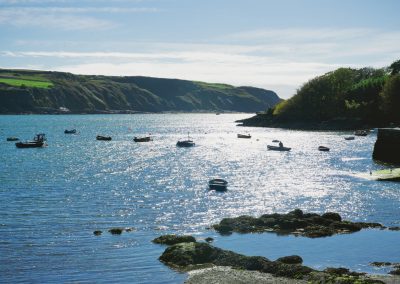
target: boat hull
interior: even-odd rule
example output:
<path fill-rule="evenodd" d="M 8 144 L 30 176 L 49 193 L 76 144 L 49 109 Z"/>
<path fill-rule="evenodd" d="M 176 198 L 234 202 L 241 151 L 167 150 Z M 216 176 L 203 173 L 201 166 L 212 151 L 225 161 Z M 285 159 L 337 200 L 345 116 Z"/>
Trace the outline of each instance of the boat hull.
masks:
<path fill-rule="evenodd" d="M 98 135 L 97 137 L 96 135 L 96 140 L 105 141 L 110 141 L 113 139 L 111 137 L 107 137 Z"/>
<path fill-rule="evenodd" d="M 221 191 L 225 191 L 227 190 L 228 182 L 222 179 L 213 179 L 209 181 L 209 189 L 212 190 Z"/>
<path fill-rule="evenodd" d="M 250 139 L 251 137 L 251 135 L 249 135 L 237 134 L 238 139 L 239 138 Z"/>
<path fill-rule="evenodd" d="M 267 145 L 267 149 L 269 150 L 276 151 L 290 151 L 291 149 L 292 148 L 286 147 L 281 147 L 277 146 Z"/>
<path fill-rule="evenodd" d="M 195 146 L 195 143 L 192 141 L 178 141 L 176 145 L 178 147 L 191 147 Z"/>
<path fill-rule="evenodd" d="M 133 141 L 136 142 L 148 142 L 152 141 L 151 137 L 144 137 L 138 138 L 140 137 L 134 137 Z"/>
<path fill-rule="evenodd" d="M 19 142 L 15 144 L 17 148 L 39 148 L 44 146 L 44 142 Z"/>

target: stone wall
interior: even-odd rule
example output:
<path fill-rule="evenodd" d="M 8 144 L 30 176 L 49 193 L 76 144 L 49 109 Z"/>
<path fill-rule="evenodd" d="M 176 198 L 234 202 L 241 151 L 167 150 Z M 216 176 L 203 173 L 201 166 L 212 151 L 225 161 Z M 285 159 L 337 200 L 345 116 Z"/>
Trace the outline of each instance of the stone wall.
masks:
<path fill-rule="evenodd" d="M 378 131 L 377 140 L 374 147 L 373 156 L 374 159 L 384 162 L 400 164 L 400 128 L 379 128 Z"/>

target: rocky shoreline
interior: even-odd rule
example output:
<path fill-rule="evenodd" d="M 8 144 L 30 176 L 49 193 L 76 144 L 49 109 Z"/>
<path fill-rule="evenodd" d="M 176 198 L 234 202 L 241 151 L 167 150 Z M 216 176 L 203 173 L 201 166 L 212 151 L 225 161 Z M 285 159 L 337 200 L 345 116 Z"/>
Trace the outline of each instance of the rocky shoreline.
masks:
<path fill-rule="evenodd" d="M 301 209 L 296 209 L 286 214 L 265 214 L 259 217 L 260 218 L 245 215 L 234 218 L 225 218 L 221 220 L 219 224 L 212 225 L 212 228 L 221 234 L 230 234 L 233 232 L 241 233 L 264 232 L 272 232 L 284 235 L 290 234 L 313 238 L 332 236 L 336 234 L 351 233 L 359 231 L 365 228 L 371 228 L 386 229 L 386 227 L 378 223 L 352 222 L 342 220 L 342 217 L 337 213 L 331 212 L 327 212 L 321 215 L 314 213 L 304 213 Z"/>
<path fill-rule="evenodd" d="M 163 235 L 153 240 L 154 243 L 168 246 L 159 258 L 161 262 L 174 269 L 189 273 L 189 277 L 185 283 L 286 283 L 290 284 L 295 283 L 385 283 L 400 283 L 400 263 L 372 262 L 371 266 L 389 266 L 395 268 L 387 276 L 375 275 L 369 275 L 365 273 L 354 272 L 342 267 L 337 268 L 329 267 L 321 271 L 303 265 L 303 259 L 297 255 L 284 256 L 274 260 L 259 256 L 248 256 L 219 248 L 209 244 L 213 240 L 209 238 L 202 242 L 198 241 L 192 236 Z M 354 222 L 344 221 L 338 213 L 328 212 L 320 215 L 315 213 L 305 213 L 298 208 L 286 214 L 264 214 L 258 218 L 250 216 L 242 216 L 222 219 L 220 223 L 212 225 L 213 229 L 222 234 L 264 232 L 271 232 L 279 234 L 293 234 L 311 238 L 328 237 L 336 234 L 351 233 L 367 228 L 390 229 L 378 223 Z"/>
<path fill-rule="evenodd" d="M 387 124 L 380 122 L 368 122 L 358 119 L 337 118 L 325 121 L 316 122 L 314 121 L 304 121 L 294 120 L 296 121 L 279 120 L 275 118 L 270 114 L 263 112 L 265 113 L 258 113 L 254 116 L 247 119 L 235 121 L 240 124 L 237 126 L 256 127 L 267 127 L 274 128 L 293 129 L 297 130 L 320 131 L 353 131 L 359 129 L 368 129 L 382 127 L 386 127 Z"/>
<path fill-rule="evenodd" d="M 353 272 L 345 268 L 327 268 L 323 271 L 319 271 L 306 266 L 302 265 L 303 261 L 301 257 L 296 255 L 283 257 L 273 261 L 261 256 L 247 256 L 233 252 L 228 250 L 224 250 L 203 242 L 192 241 L 191 236 L 180 236 L 168 235 L 162 237 L 169 242 L 176 243 L 167 247 L 160 257 L 159 260 L 171 268 L 186 272 L 195 271 L 190 273 L 189 280 L 185 283 L 347 283 L 367 284 L 376 283 L 391 283 L 370 276 L 364 273 Z M 165 242 L 161 242 L 154 240 L 157 243 L 165 244 Z M 393 278 L 386 278 L 390 280 Z"/>

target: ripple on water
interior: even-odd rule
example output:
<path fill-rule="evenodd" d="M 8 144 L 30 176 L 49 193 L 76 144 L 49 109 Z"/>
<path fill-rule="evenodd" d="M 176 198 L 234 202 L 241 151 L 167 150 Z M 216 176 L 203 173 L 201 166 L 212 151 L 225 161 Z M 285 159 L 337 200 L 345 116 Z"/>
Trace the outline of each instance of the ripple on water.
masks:
<path fill-rule="evenodd" d="M 157 260 L 164 247 L 152 244 L 151 239 L 163 233 L 192 233 L 198 235 L 214 235 L 218 246 L 234 245 L 231 249 L 251 254 L 250 248 L 268 257 L 280 256 L 298 251 L 309 265 L 316 267 L 336 264 L 368 271 L 367 261 L 400 261 L 387 250 L 369 256 L 364 253 L 379 237 L 364 235 L 357 250 L 348 245 L 349 254 L 342 258 L 337 258 L 335 252 L 341 249 L 341 236 L 317 241 L 297 238 L 256 235 L 263 241 L 252 240 L 252 236 L 240 235 L 235 239 L 217 236 L 205 228 L 223 218 L 244 214 L 257 216 L 265 213 L 286 212 L 297 207 L 313 212 L 335 211 L 351 220 L 380 222 L 392 226 L 398 226 L 400 211 L 400 187 L 398 183 L 380 182 L 363 178 L 358 174 L 381 168 L 371 160 L 371 155 L 375 134 L 349 141 L 343 139 L 349 133 L 337 132 L 306 132 L 275 129 L 236 127 L 234 121 L 249 116 L 244 114 L 156 114 L 148 115 L 0 116 L 3 133 L 27 139 L 37 132 L 47 133 L 49 147 L 42 149 L 16 149 L 13 143 L 0 142 L 0 177 L 1 223 L 0 268 L 1 282 L 114 282 L 129 283 L 136 282 L 171 283 L 182 282 L 185 276 L 169 269 Z M 229 180 L 228 192 L 223 193 L 207 190 L 207 181 L 214 176 Z M 275 139 L 281 140 L 293 150 L 284 154 L 265 149 Z M 188 149 L 177 148 L 175 144 L 178 139 L 187 137 L 188 131 L 196 143 L 196 147 Z M 113 227 L 134 227 L 136 231 L 116 236 L 110 235 L 107 230 Z M 132 139 L 149 133 L 155 138 L 151 143 L 134 143 Z M 111 135 L 113 141 L 95 141 L 96 134 Z M 67 128 L 76 128 L 80 135 L 66 135 L 62 132 Z M 252 133 L 252 139 L 237 139 L 236 133 Z M 392 240 L 383 233 L 381 242 L 389 248 Z M 319 145 L 330 147 L 331 151 L 325 153 L 316 150 Z M 103 230 L 100 237 L 93 236 L 93 230 Z M 257 247 L 249 246 L 254 241 Z"/>

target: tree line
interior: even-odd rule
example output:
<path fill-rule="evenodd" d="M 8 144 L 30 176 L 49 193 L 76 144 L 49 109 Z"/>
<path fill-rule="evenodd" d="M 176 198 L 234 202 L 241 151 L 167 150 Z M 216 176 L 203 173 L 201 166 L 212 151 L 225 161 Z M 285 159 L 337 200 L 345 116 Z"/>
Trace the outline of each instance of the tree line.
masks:
<path fill-rule="evenodd" d="M 293 121 L 316 122 L 328 121 L 336 118 L 353 119 L 358 119 L 373 124 L 385 122 L 392 122 L 396 123 L 400 122 L 400 60 L 397 60 L 388 67 L 377 69 L 368 67 L 359 69 L 347 68 L 341 68 L 312 79 L 301 86 L 293 97 L 280 103 L 273 108 L 268 110 L 268 114 L 276 121 Z"/>

